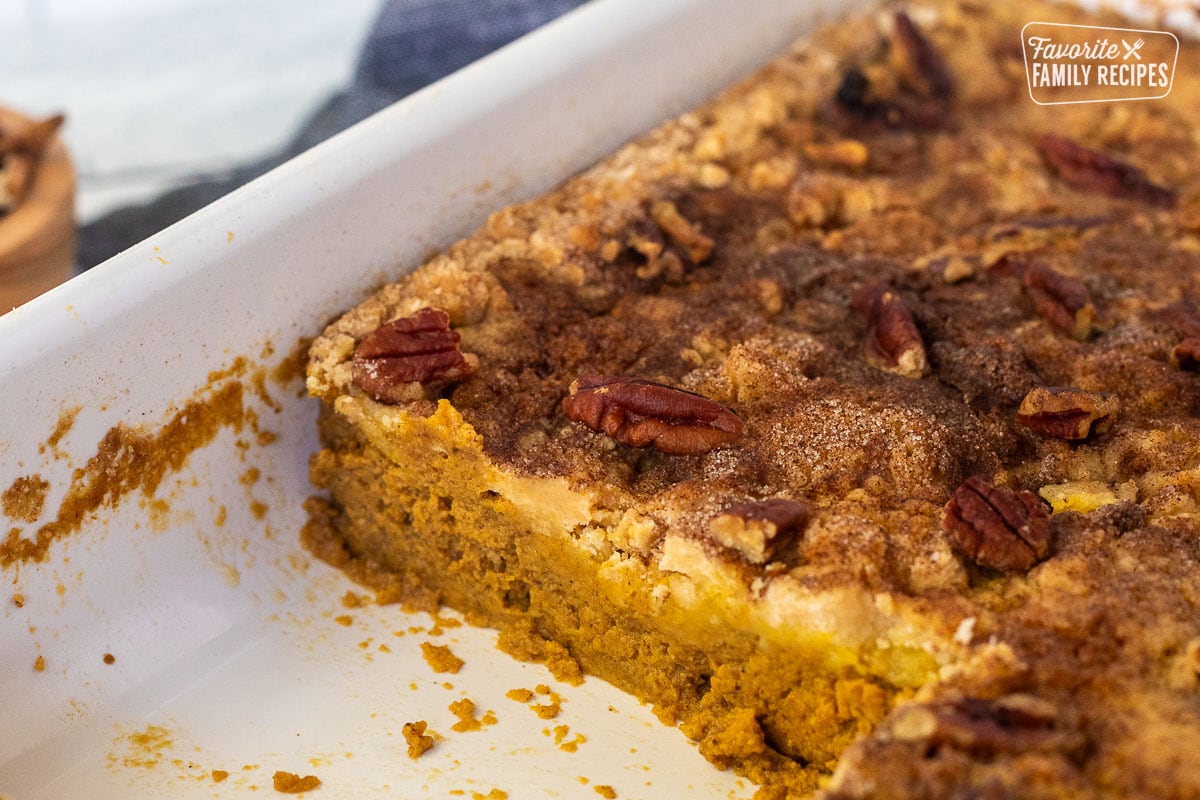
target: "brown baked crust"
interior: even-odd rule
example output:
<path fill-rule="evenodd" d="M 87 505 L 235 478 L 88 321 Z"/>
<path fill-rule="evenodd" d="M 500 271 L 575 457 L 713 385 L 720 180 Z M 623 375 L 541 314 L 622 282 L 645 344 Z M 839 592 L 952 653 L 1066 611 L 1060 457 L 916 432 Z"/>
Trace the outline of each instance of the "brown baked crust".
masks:
<path fill-rule="evenodd" d="M 660 571 L 669 542 L 685 539 L 756 591 L 784 579 L 813 592 L 851 587 L 926 621 L 943 668 L 914 701 L 925 716 L 896 714 L 848 752 L 828 790 L 828 797 L 1187 797 L 1199 794 L 1200 664 L 1200 377 L 1171 355 L 1183 339 L 1200 335 L 1200 121 L 1200 47 L 1184 41 L 1172 94 L 1164 102 L 1038 107 L 1027 96 L 1018 32 L 1028 20 L 1079 21 L 1081 13 L 1060 5 L 958 3 L 911 8 L 910 15 L 957 76 L 953 98 L 908 90 L 887 41 L 896 19 L 885 13 L 825 30 L 735 89 L 635 142 L 545 197 L 495 213 L 484 228 L 333 323 L 311 350 L 309 391 L 358 420 L 384 412 L 351 383 L 354 346 L 383 323 L 427 307 L 443 308 L 480 366 L 469 378 L 404 406 L 405 413 L 428 417 L 442 397 L 477 434 L 489 463 L 520 476 L 564 480 L 607 512 L 651 521 L 636 546 L 608 532 L 621 555 Z M 630 376 L 692 391 L 731 408 L 745 425 L 740 442 L 689 457 L 622 445 L 564 415 L 561 404 L 574 380 L 590 374 Z M 1050 553 L 1031 569 L 1002 574 L 961 557 L 942 529 L 943 508 L 958 485 L 974 474 L 1052 502 Z M 812 503 L 811 521 L 783 557 L 755 564 L 713 539 L 708 522 L 734 504 L 768 497 Z M 1053 131 L 1136 167 L 1179 198 L 1174 206 L 1075 190 L 1045 164 L 1038 138 Z M 1016 411 L 1031 390 L 1045 385 L 1116 395 L 1120 410 L 1109 430 L 1072 442 L 1019 424 Z M 927 357 L 928 373 L 901 374 L 863 348 L 877 324 L 851 308 L 856 290 L 884 283 L 908 309 Z M 887 125 L 834 98 L 854 66 L 881 98 L 921 103 L 921 113 Z"/>

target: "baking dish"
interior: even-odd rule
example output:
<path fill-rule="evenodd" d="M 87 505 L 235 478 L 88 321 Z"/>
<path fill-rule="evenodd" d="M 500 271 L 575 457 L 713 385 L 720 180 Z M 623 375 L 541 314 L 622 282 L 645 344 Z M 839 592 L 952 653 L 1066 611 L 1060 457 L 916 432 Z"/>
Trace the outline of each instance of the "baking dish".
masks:
<path fill-rule="evenodd" d="M 689 107 L 758 65 L 843 3 L 599 0 L 379 114 L 56 290 L 0 318 L 0 492 L 10 488 L 0 541 L 7 539 L 0 597 L 0 796 L 15 798 L 218 797 L 271 788 L 275 771 L 320 777 L 325 794 L 366 798 L 504 792 L 510 796 L 591 796 L 596 785 L 612 786 L 620 797 L 749 796 L 752 787 L 709 766 L 689 744 L 629 698 L 595 679 L 575 688 L 556 685 L 545 671 L 495 652 L 493 634 L 403 614 L 395 607 L 354 607 L 355 586 L 299 548 L 308 455 L 315 447 L 315 405 L 303 397 L 293 358 L 322 323 L 429 253 L 480 225 L 490 210 L 543 191 L 667 116 Z M 543 684 L 562 696 L 558 716 L 544 719 L 505 692 Z M 449 705 L 465 696 L 499 720 L 475 732 L 455 732 Z M 407 758 L 402 725 L 421 719 L 445 738 L 417 761 Z M 436 674 L 420 655 L 424 641 L 447 645 L 467 663 L 458 674 Z"/>

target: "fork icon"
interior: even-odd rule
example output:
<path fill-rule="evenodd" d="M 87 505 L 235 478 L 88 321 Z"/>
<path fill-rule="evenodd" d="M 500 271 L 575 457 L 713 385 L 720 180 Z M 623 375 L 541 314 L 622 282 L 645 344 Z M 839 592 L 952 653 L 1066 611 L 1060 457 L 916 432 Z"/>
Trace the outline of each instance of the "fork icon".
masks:
<path fill-rule="evenodd" d="M 1126 51 L 1123 60 L 1128 60 L 1131 56 L 1140 61 L 1142 58 L 1138 51 L 1142 48 L 1145 43 L 1143 39 L 1139 38 L 1131 45 L 1123 39 L 1121 41 Z"/>

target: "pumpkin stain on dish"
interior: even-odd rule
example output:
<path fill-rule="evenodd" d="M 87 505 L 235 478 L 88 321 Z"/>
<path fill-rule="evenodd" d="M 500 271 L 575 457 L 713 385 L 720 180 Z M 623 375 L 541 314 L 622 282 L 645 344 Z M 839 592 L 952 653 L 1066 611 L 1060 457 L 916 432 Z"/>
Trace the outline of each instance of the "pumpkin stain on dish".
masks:
<path fill-rule="evenodd" d="M 166 501 L 160 498 L 155 498 L 147 502 L 144 498 L 140 505 L 147 512 L 148 526 L 153 533 L 164 533 L 169 529 L 171 522 L 171 507 Z"/>
<path fill-rule="evenodd" d="M 103 507 L 115 508 L 127 494 L 139 490 L 147 497 L 152 497 L 166 474 L 180 469 L 190 453 L 211 442 L 222 428 L 230 426 L 240 429 L 246 420 L 242 384 L 230 383 L 218 389 L 208 399 L 189 402 L 156 433 L 146 434 L 120 423 L 108 431 L 98 445 L 96 454 L 82 467 L 76 469 L 54 520 L 40 527 L 32 540 L 10 534 L 0 546 L 0 566 L 7 568 L 16 563 L 45 561 L 54 542 L 78 531 L 92 514 Z"/>
<path fill-rule="evenodd" d="M 230 428 L 240 435 L 247 427 L 261 444 L 274 441 L 278 435 L 260 428 L 258 413 L 246 397 L 246 386 L 267 405 L 278 411 L 278 405 L 266 390 L 266 377 L 282 386 L 300 378 L 308 341 L 303 338 L 281 363 L 273 367 L 255 366 L 244 357 L 237 357 L 226 368 L 208 373 L 206 386 L 170 416 L 158 429 L 150 431 L 123 423 L 111 427 L 98 443 L 95 454 L 81 467 L 76 468 L 53 520 L 42 525 L 27 539 L 20 528 L 11 528 L 0 544 L 0 569 L 27 562 L 45 562 L 54 543 L 80 530 L 101 508 L 116 509 L 129 494 L 139 492 L 148 500 L 153 497 L 166 476 L 182 469 L 191 453 L 211 443 L 222 429 Z M 35 478 L 5 492 L 5 512 L 10 506 L 25 516 L 31 515 L 38 495 L 43 501 L 50 486 L 41 487 L 37 476 L 26 477 Z M 81 407 L 64 409 L 53 432 L 39 450 L 52 450 L 56 458 L 66 458 L 57 445 L 72 428 Z M 250 511 L 258 520 L 267 514 L 267 505 L 254 500 Z M 151 525 L 168 509 L 152 505 Z M 224 514 L 217 512 L 222 524 Z"/>
<path fill-rule="evenodd" d="M 127 752 L 121 757 L 110 751 L 107 759 L 110 766 L 122 766 L 128 768 L 153 769 L 159 765 L 164 758 L 164 752 L 174 747 L 174 742 L 170 729 L 157 725 L 147 725 L 144 729 L 119 736 L 118 741 L 126 744 Z"/>
<path fill-rule="evenodd" d="M 49 449 L 57 459 L 67 455 L 59 450 L 58 446 L 61 441 L 73 427 L 76 419 L 83 407 L 74 406 L 61 411 L 55 426 L 47 440 L 39 448 L 39 453 L 44 453 Z"/>
<path fill-rule="evenodd" d="M 0 496 L 0 507 L 5 515 L 15 520 L 32 524 L 41 516 L 50 484 L 38 474 L 19 476 Z"/>

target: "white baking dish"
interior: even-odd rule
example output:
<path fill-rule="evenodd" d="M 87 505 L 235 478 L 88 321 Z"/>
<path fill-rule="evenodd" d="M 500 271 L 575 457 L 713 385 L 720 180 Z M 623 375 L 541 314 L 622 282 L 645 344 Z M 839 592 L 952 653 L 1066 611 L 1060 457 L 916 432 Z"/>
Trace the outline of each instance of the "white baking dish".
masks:
<path fill-rule="evenodd" d="M 276 441 L 259 444 L 249 429 L 227 426 L 147 494 L 137 489 L 87 515 L 77 531 L 50 546 L 43 561 L 18 563 L 0 570 L 0 794 L 11 798 L 227 797 L 254 787 L 269 794 L 275 770 L 318 775 L 324 797 L 419 797 L 502 790 L 510 797 L 595 797 L 595 784 L 612 785 L 620 798 L 748 796 L 753 787 L 713 769 L 686 742 L 631 699 L 594 679 L 577 688 L 554 686 L 565 697 L 558 718 L 544 721 L 504 692 L 551 681 L 547 671 L 500 655 L 491 632 L 457 627 L 438 637 L 403 632 L 431 621 L 390 607 L 344 608 L 338 599 L 353 586 L 339 573 L 307 557 L 298 542 L 316 408 L 300 394 L 300 382 L 264 382 L 271 403 L 256 396 L 247 372 L 245 402 Z M 374 287 L 482 223 L 488 211 L 543 191 L 660 120 L 699 101 L 776 53 L 837 3 L 760 0 L 600 0 L 372 118 L 71 282 L 0 319 L 0 492 L 22 476 L 39 476 L 50 484 L 43 514 L 32 524 L 0 516 L 0 542 L 14 526 L 27 538 L 56 516 L 69 483 L 88 481 L 87 465 L 107 431 L 120 423 L 152 434 L 240 356 L 269 367 Z M 500 720 L 478 732 L 454 733 L 448 704 L 465 696 Z M 422 719 L 447 738 L 416 762 L 406 756 L 401 726 Z M 420 641 L 447 643 L 467 664 L 458 675 L 435 675 L 420 655 Z M 573 754 L 556 747 L 553 729 L 560 724 L 587 738 Z M 57 444 L 47 441 L 74 408 L 74 423 Z M 231 773 L 217 784 L 212 769 Z"/>

